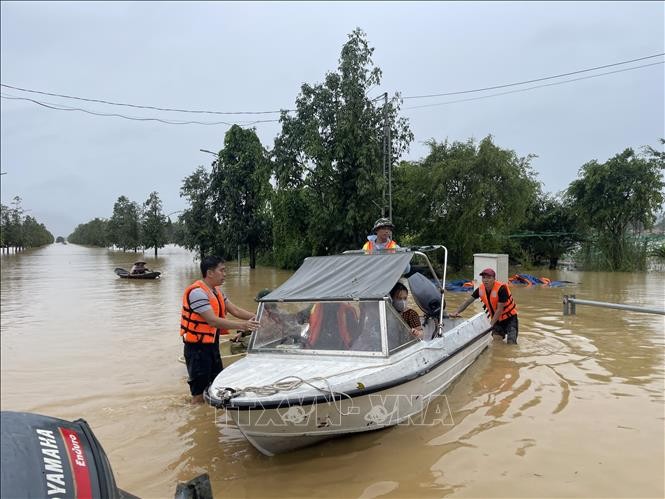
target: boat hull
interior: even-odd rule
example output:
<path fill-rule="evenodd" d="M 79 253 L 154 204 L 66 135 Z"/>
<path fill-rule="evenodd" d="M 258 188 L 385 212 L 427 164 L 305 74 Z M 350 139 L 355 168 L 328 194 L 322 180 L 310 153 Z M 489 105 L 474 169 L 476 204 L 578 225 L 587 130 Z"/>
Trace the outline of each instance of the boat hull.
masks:
<path fill-rule="evenodd" d="M 265 455 L 279 454 L 315 444 L 330 438 L 376 430 L 397 425 L 425 424 L 452 424 L 446 399 L 440 395 L 483 351 L 492 339 L 489 331 L 476 327 L 476 335 L 469 338 L 453 352 L 436 362 L 432 362 L 432 368 L 396 382 L 387 381 L 384 387 L 379 386 L 363 391 L 354 390 L 352 395 L 330 396 L 325 401 L 303 397 L 299 400 L 292 397 L 280 403 L 265 403 L 258 400 L 252 405 L 230 405 L 226 407 L 226 414 L 238 427 L 250 443 Z"/>
<path fill-rule="evenodd" d="M 132 274 L 125 269 L 121 268 L 115 268 L 114 271 L 118 277 L 125 279 L 133 279 L 146 280 L 159 278 L 162 272 L 154 271 L 147 272 L 140 274 Z"/>

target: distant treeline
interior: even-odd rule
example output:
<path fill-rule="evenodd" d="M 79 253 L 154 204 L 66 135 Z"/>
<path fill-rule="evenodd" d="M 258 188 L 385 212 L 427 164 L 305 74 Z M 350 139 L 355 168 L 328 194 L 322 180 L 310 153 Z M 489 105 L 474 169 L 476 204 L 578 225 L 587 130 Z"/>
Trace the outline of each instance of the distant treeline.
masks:
<path fill-rule="evenodd" d="M 450 249 L 450 264 L 459 269 L 472 262 L 474 252 L 504 252 L 522 263 L 555 265 L 563 254 L 574 254 L 587 269 L 628 270 L 644 268 L 647 249 L 638 237 L 653 226 L 663 203 L 665 154 L 648 146 L 637 152 L 628 148 L 601 164 L 594 159 L 580 166 L 578 178 L 564 191 L 555 195 L 544 193 L 531 164 L 534 155 L 520 156 L 495 144 L 491 137 L 463 142 L 429 141 L 429 154 L 419 161 L 398 161 L 414 138 L 407 120 L 399 115 L 400 95 L 371 99 L 367 94 L 381 83 L 381 70 L 372 63 L 372 51 L 363 32 L 356 29 L 342 49 L 337 72 L 326 73 L 323 83 L 302 85 L 293 111 L 280 114 L 281 130 L 270 150 L 263 146 L 253 129 L 231 126 L 210 172 L 201 166 L 184 179 L 179 193 L 189 202 L 176 224 L 169 224 L 154 202 L 140 206 L 121 196 L 109 221 L 97 219 L 77 228 L 69 241 L 101 245 L 115 244 L 124 248 L 159 247 L 169 240 L 198 252 L 234 256 L 238 247 L 246 248 L 252 268 L 257 260 L 284 268 L 296 268 L 306 256 L 337 253 L 362 246 L 375 219 L 389 213 L 388 200 L 391 192 L 396 238 L 401 246 L 442 243 Z"/>
<path fill-rule="evenodd" d="M 54 236 L 47 230 L 45 226 L 29 215 L 25 215 L 25 211 L 21 205 L 21 198 L 16 195 L 13 199 L 10 207 L 0 204 L 0 247 L 4 251 L 8 251 L 12 249 L 19 251 L 24 249 L 43 246 L 54 242 Z"/>
<path fill-rule="evenodd" d="M 73 232 L 67 239 L 71 243 L 104 247 L 114 245 L 125 251 L 129 249 L 136 251 L 140 248 L 154 248 L 155 257 L 158 253 L 158 249 L 171 242 L 177 242 L 174 233 L 175 227 L 171 220 L 164 215 L 162 209 L 162 203 L 157 192 L 152 192 L 146 201 L 140 205 L 124 196 L 120 196 L 114 205 L 112 218 L 106 219 L 96 218 L 87 223 L 78 225 Z"/>

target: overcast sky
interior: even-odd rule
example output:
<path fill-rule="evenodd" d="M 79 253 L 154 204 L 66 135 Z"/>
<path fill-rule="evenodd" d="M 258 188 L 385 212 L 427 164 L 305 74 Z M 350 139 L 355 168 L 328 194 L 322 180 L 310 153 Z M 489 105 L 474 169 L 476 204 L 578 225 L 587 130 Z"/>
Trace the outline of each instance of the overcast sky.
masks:
<path fill-rule="evenodd" d="M 649 56 L 665 52 L 665 11 L 663 2 L 421 2 L 206 2 L 112 2 L 1 2 L 1 81 L 6 85 L 59 94 L 150 106 L 221 111 L 265 111 L 293 107 L 302 83 L 321 83 L 326 72 L 336 70 L 342 45 L 355 27 L 363 28 L 374 51 L 374 63 L 383 70 L 382 86 L 369 92 L 372 98 L 385 91 L 407 97 L 469 90 L 552 76 Z M 110 218 L 114 203 L 121 194 L 142 204 L 153 189 L 159 192 L 166 214 L 186 207 L 178 192 L 184 177 L 215 159 L 198 149 L 220 150 L 228 126 L 171 125 L 47 109 L 27 101 L 1 99 L 1 202 L 7 206 L 15 195 L 22 197 L 24 207 L 55 235 L 69 235 L 77 225 L 98 217 Z M 486 92 L 403 101 L 402 114 L 408 117 L 416 139 L 404 159 L 421 159 L 428 153 L 423 141 L 481 139 L 491 133 L 497 146 L 515 150 L 519 156 L 538 155 L 532 164 L 547 192 L 565 190 L 585 161 L 604 161 L 627 147 L 658 146 L 658 139 L 665 136 L 663 56 L 553 80 Z M 162 112 L 110 106 L 28 93 L 2 87 L 2 96 L 29 98 L 62 106 L 79 107 L 96 112 L 176 120 L 231 121 L 233 117 Z M 505 92 L 652 63 L 662 64 L 499 96 Z M 279 123 L 256 124 L 259 139 L 270 149 L 279 130 Z M 490 95 L 494 97 L 454 103 L 450 102 Z"/>

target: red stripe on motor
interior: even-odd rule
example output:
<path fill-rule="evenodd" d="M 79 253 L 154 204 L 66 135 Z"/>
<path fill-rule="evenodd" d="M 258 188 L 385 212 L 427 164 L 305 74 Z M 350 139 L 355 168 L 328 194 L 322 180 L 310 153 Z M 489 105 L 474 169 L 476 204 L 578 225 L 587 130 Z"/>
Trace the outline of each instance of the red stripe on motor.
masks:
<path fill-rule="evenodd" d="M 78 499 L 92 499 L 92 492 L 91 487 L 90 472 L 79 435 L 75 431 L 60 427 L 59 429 L 63 437 L 72 473 L 74 484 L 74 496 Z"/>

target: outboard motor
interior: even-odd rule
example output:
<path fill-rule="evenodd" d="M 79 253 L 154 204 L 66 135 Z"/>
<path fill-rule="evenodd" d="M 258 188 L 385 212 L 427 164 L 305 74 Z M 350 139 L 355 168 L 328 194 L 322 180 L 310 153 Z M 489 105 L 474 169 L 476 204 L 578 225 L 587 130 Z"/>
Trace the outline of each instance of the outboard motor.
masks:
<path fill-rule="evenodd" d="M 439 318 L 441 303 L 441 293 L 438 287 L 430 280 L 420 273 L 415 273 L 407 278 L 414 301 L 427 317 Z M 445 301 L 444 306 L 445 309 Z"/>
<path fill-rule="evenodd" d="M 0 498 L 34 497 L 57 497 L 103 499 L 138 499 L 137 497 L 122 490 L 117 487 L 109 461 L 103 449 L 85 420 L 81 419 L 71 422 L 47 416 L 23 412 L 1 411 L 0 416 L 1 442 L 0 447 Z M 179 484 L 175 495 L 176 499 L 213 499 L 208 475 L 203 475 L 183 484 Z"/>

